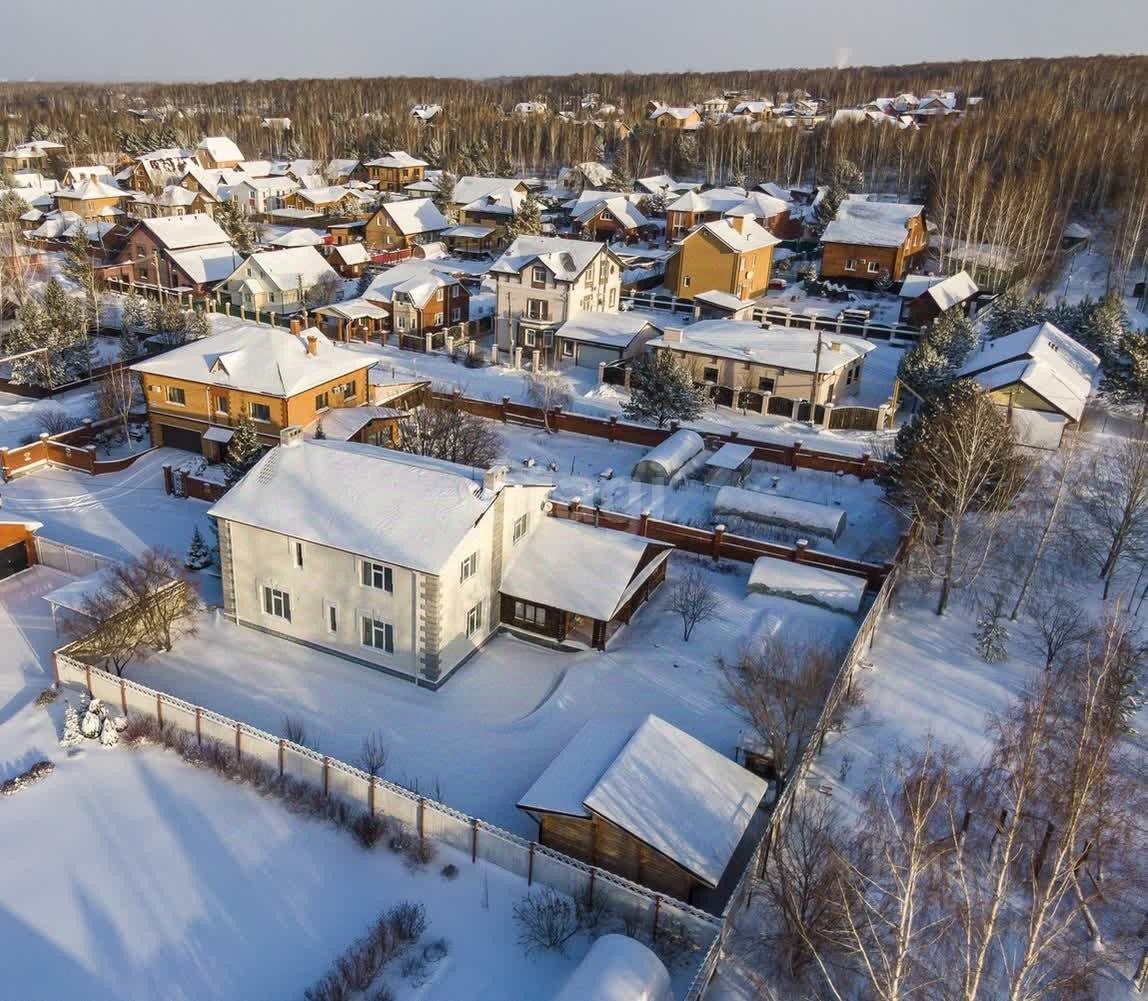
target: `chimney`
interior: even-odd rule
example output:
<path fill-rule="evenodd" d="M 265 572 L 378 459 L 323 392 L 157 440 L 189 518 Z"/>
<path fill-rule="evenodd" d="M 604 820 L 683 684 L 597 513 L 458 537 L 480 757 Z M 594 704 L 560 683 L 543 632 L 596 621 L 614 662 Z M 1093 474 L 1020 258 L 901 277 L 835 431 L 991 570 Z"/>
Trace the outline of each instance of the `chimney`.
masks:
<path fill-rule="evenodd" d="M 280 447 L 296 447 L 302 440 L 303 427 L 299 425 L 290 425 L 282 429 L 280 433 Z"/>
<path fill-rule="evenodd" d="M 317 354 L 318 342 L 318 337 L 314 334 L 308 334 L 306 340 L 306 351 L 309 356 L 314 356 Z"/>
<path fill-rule="evenodd" d="M 744 232 L 745 216 L 738 214 L 733 214 L 728 217 L 728 221 L 732 228 L 740 234 Z"/>
<path fill-rule="evenodd" d="M 483 471 L 483 489 L 485 492 L 496 493 L 504 486 L 507 473 L 507 467 L 499 465 Z"/>
<path fill-rule="evenodd" d="M 302 321 L 298 318 L 291 318 L 289 324 L 290 333 L 294 335 L 300 335 L 302 332 Z"/>
<path fill-rule="evenodd" d="M 842 342 L 834 341 L 830 341 L 829 348 L 831 351 L 838 352 L 842 350 L 843 346 Z"/>
<path fill-rule="evenodd" d="M 666 327 L 663 331 L 664 340 L 668 343 L 672 343 L 679 344 L 683 342 L 684 337 L 683 330 L 677 327 Z"/>

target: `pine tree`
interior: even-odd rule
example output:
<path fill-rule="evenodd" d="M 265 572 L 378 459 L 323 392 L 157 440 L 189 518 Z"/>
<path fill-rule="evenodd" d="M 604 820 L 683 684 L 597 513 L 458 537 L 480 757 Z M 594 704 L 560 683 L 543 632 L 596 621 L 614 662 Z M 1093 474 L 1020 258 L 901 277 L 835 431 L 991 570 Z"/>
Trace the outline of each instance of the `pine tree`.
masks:
<path fill-rule="evenodd" d="M 696 172 L 698 165 L 698 143 L 696 135 L 692 132 L 678 132 L 675 147 L 675 170 L 678 176 L 691 176 Z"/>
<path fill-rule="evenodd" d="M 507 234 L 510 240 L 520 236 L 535 236 L 541 234 L 541 204 L 532 192 L 526 196 L 518 210 L 513 216 L 507 228 Z"/>
<path fill-rule="evenodd" d="M 841 203 L 848 194 L 859 192 L 864 185 L 864 177 L 857 165 L 846 159 L 839 159 L 834 164 L 822 195 L 814 210 L 814 228 L 819 234 L 835 218 Z"/>
<path fill-rule="evenodd" d="M 690 371 L 670 353 L 661 351 L 641 360 L 633 369 L 631 376 L 630 400 L 622 406 L 626 417 L 641 420 L 653 419 L 660 428 L 671 420 L 690 420 L 699 417 L 705 409 L 706 398 L 704 388 L 694 385 Z"/>
<path fill-rule="evenodd" d="M 998 593 L 988 607 L 982 609 L 978 617 L 974 637 L 979 655 L 987 663 L 1000 663 L 1007 659 L 1007 643 L 1009 635 L 1003 614 L 1003 595 Z"/>
<path fill-rule="evenodd" d="M 1106 366 L 1115 364 L 1119 358 L 1121 346 L 1128 323 L 1127 311 L 1120 296 L 1114 292 L 1109 292 L 1095 307 L 1085 322 L 1084 329 L 1080 331 L 1081 339 L 1106 362 Z"/>
<path fill-rule="evenodd" d="M 990 340 L 1030 327 L 1043 321 L 1048 311 L 1042 297 L 1028 298 L 1020 285 L 1013 285 L 1000 294 L 993 303 L 986 326 L 986 333 Z"/>
<path fill-rule="evenodd" d="M 78 711 L 72 703 L 68 702 L 65 708 L 63 736 L 59 742 L 61 747 L 71 747 L 78 746 L 82 740 L 82 735 L 80 729 L 80 719 Z"/>
<path fill-rule="evenodd" d="M 211 566 L 213 560 L 211 551 L 204 540 L 198 527 L 196 527 L 185 559 L 185 567 L 190 570 L 200 570 Z"/>
<path fill-rule="evenodd" d="M 248 217 L 240 203 L 234 200 L 226 200 L 218 203 L 215 210 L 214 219 L 227 235 L 230 241 L 241 254 L 250 254 L 254 248 L 254 230 Z"/>
<path fill-rule="evenodd" d="M 623 141 L 619 146 L 619 150 L 614 162 L 608 185 L 610 190 L 629 192 L 633 190 L 634 184 L 634 178 L 630 167 L 629 152 L 628 144 Z"/>
<path fill-rule="evenodd" d="M 242 416 L 236 426 L 233 435 L 228 444 L 225 466 L 226 479 L 229 486 L 237 482 L 252 468 L 262 455 L 265 449 L 259 438 L 253 421 L 248 416 Z"/>

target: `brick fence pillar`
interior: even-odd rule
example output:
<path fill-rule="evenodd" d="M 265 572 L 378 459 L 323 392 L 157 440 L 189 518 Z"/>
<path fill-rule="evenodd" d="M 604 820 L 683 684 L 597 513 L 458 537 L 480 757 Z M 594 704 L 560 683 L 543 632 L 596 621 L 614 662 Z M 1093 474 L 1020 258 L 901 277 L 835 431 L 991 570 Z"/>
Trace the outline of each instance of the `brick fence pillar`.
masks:
<path fill-rule="evenodd" d="M 720 558 L 724 536 L 727 527 L 723 524 L 716 525 L 712 534 L 712 546 L 711 551 L 713 559 L 717 560 Z"/>
<path fill-rule="evenodd" d="M 651 515 L 650 509 L 640 511 L 639 536 L 644 537 L 648 537 L 649 531 L 649 523 Z"/>
<path fill-rule="evenodd" d="M 608 428 L 608 439 L 611 443 L 616 441 L 618 421 L 618 417 L 616 416 L 610 416 Z"/>
<path fill-rule="evenodd" d="M 561 425 L 563 414 L 562 406 L 552 408 L 549 420 L 551 430 L 557 432 L 561 430 Z"/>
<path fill-rule="evenodd" d="M 501 400 L 500 417 L 502 422 L 506 423 L 508 419 L 508 408 L 510 401 L 510 396 L 503 396 Z"/>
<path fill-rule="evenodd" d="M 790 462 L 791 468 L 794 471 L 798 469 L 798 456 L 803 444 L 799 441 L 795 441 L 791 448 Z"/>
<path fill-rule="evenodd" d="M 173 492 L 173 479 L 172 466 L 169 464 L 163 464 L 162 469 L 165 494 L 171 495 Z"/>
<path fill-rule="evenodd" d="M 809 547 L 809 540 L 800 537 L 796 542 L 794 550 L 793 560 L 796 562 L 802 562 Z"/>
<path fill-rule="evenodd" d="M 861 455 L 861 468 L 859 474 L 860 479 L 864 481 L 872 477 L 871 453 L 866 452 Z"/>

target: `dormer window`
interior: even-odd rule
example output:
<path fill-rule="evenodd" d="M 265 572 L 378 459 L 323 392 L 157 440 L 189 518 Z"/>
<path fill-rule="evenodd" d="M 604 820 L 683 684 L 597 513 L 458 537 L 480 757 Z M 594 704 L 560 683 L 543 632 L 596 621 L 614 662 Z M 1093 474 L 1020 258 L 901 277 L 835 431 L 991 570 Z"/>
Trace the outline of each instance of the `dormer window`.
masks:
<path fill-rule="evenodd" d="M 531 271 L 531 279 L 533 287 L 545 287 L 547 276 L 546 268 L 539 266 L 534 266 Z"/>

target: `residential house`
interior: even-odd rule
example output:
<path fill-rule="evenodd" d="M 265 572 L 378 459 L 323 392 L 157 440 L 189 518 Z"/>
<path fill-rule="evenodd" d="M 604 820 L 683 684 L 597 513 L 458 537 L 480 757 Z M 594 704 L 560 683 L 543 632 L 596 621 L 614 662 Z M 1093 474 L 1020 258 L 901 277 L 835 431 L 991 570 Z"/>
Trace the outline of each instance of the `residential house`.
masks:
<path fill-rule="evenodd" d="M 284 175 L 263 177 L 247 176 L 229 188 L 229 200 L 237 200 L 249 214 L 268 214 L 286 207 L 286 200 L 289 195 L 300 188 L 299 183 L 291 177 Z M 311 213 L 317 216 L 321 213 Z"/>
<path fill-rule="evenodd" d="M 767 99 L 740 100 L 733 108 L 731 114 L 737 118 L 755 121 L 764 121 L 769 119 L 773 112 L 773 102 Z"/>
<path fill-rule="evenodd" d="M 382 324 L 382 331 L 393 331 L 398 334 L 400 347 L 421 350 L 427 350 L 427 336 L 448 326 L 467 323 L 470 318 L 470 293 L 457 273 L 430 260 L 412 259 L 377 274 L 360 299 L 386 310 L 390 322 Z"/>
<path fill-rule="evenodd" d="M 850 195 L 842 201 L 835 217 L 825 229 L 821 240 L 823 252 L 821 266 L 821 278 L 871 283 L 884 279 L 897 283 L 924 258 L 927 248 L 927 235 L 923 205 L 871 201 L 868 195 Z"/>
<path fill-rule="evenodd" d="M 562 324 L 554 333 L 555 357 L 558 362 L 597 370 L 600 365 L 634 360 L 642 355 L 648 342 L 662 334 L 662 329 L 650 316 L 634 311 L 624 312 L 583 312 Z"/>
<path fill-rule="evenodd" d="M 55 193 L 56 206 L 59 211 L 74 213 L 84 219 L 109 218 L 122 214 L 123 208 L 130 197 L 130 193 L 116 186 L 94 178 L 89 178 L 79 182 L 76 186 L 61 188 Z"/>
<path fill-rule="evenodd" d="M 506 225 L 518 211 L 526 197 L 528 190 L 524 181 L 516 178 L 493 178 L 465 175 L 457 179 L 452 196 L 452 204 L 456 206 L 460 225 L 489 227 L 495 232 L 489 237 L 496 246 L 504 239 Z"/>
<path fill-rule="evenodd" d="M 342 278 L 356 278 L 361 276 L 370 260 L 370 256 L 365 245 L 361 241 L 329 245 L 329 252 L 325 255 L 328 261 L 335 269 Z"/>
<path fill-rule="evenodd" d="M 424 125 L 435 125 L 442 120 L 444 113 L 443 108 L 437 104 L 416 104 L 410 111 L 411 118 L 419 124 Z"/>
<path fill-rule="evenodd" d="M 147 407 L 152 443 L 201 453 L 212 462 L 223 459 L 238 420 L 249 417 L 265 444 L 275 445 L 283 428 L 307 424 L 333 407 L 358 406 L 367 401 L 369 360 L 361 354 L 335 344 L 315 328 L 304 329 L 294 320 L 290 330 L 252 323 L 239 324 L 132 365 L 132 371 L 138 373 Z"/>
<path fill-rule="evenodd" d="M 126 167 L 116 175 L 116 180 L 135 190 L 154 193 L 158 193 L 170 184 L 179 184 L 190 167 L 199 165 L 198 161 L 185 151 L 177 148 L 168 148 L 139 155 Z"/>
<path fill-rule="evenodd" d="M 648 118 L 656 127 L 680 130 L 693 130 L 699 128 L 702 123 L 701 115 L 695 107 L 679 107 L 657 104 L 649 111 Z"/>
<path fill-rule="evenodd" d="M 941 315 L 953 309 L 960 309 L 967 315 L 971 309 L 979 290 L 967 272 L 963 270 L 951 276 L 911 275 L 906 276 L 898 293 L 901 301 L 899 321 L 918 327 L 928 326 Z"/>
<path fill-rule="evenodd" d="M 526 101 L 517 103 L 514 107 L 513 114 L 523 117 L 529 117 L 547 115 L 549 111 L 547 104 L 541 101 Z"/>
<path fill-rule="evenodd" d="M 451 228 L 451 224 L 430 197 L 383 202 L 367 221 L 364 230 L 364 240 L 369 246 L 387 250 L 400 249 L 432 242 L 439 240 L 444 232 Z"/>
<path fill-rule="evenodd" d="M 583 313 L 612 312 L 618 310 L 623 266 L 618 257 L 604 244 L 550 237 L 517 237 L 490 268 L 490 274 L 496 281 L 496 343 L 500 349 L 512 353 L 517 348 L 522 348 L 527 358 L 535 348 L 544 351 L 544 357 L 553 357 L 553 332 L 567 321 Z"/>
<path fill-rule="evenodd" d="M 111 169 L 105 165 L 88 165 L 86 166 L 72 166 L 66 170 L 62 179 L 62 185 L 66 187 L 74 187 L 86 180 L 96 180 L 110 184 L 115 183 Z"/>
<path fill-rule="evenodd" d="M 62 144 L 45 140 L 35 140 L 15 146 L 12 150 L 0 151 L 0 168 L 10 173 L 31 170 L 43 173 L 48 167 L 48 161 L 53 157 L 60 155 L 65 148 Z"/>
<path fill-rule="evenodd" d="M 323 216 L 344 216 L 352 213 L 358 209 L 361 203 L 358 197 L 349 189 L 341 185 L 320 187 L 297 188 L 283 196 L 281 207 L 301 209 Z"/>
<path fill-rule="evenodd" d="M 587 189 L 565 206 L 571 217 L 571 227 L 574 233 L 592 240 L 608 240 L 618 238 L 632 240 L 644 236 L 654 236 L 657 232 L 657 226 L 640 211 L 638 204 L 642 196 L 637 194 Z"/>
<path fill-rule="evenodd" d="M 35 534 L 42 526 L 41 522 L 0 512 L 0 580 L 5 579 L 39 562 Z"/>
<path fill-rule="evenodd" d="M 773 249 L 780 241 L 748 213 L 732 212 L 727 216 L 712 222 L 705 222 L 690 231 L 677 242 L 676 252 L 667 264 L 666 285 L 679 298 L 692 299 L 695 295 L 716 290 L 734 296 L 739 300 L 754 299 L 768 291 L 772 267 Z"/>
<path fill-rule="evenodd" d="M 719 96 L 715 96 L 701 102 L 700 107 L 701 113 L 707 117 L 713 117 L 722 115 L 728 112 L 730 103 L 727 98 Z"/>
<path fill-rule="evenodd" d="M 649 341 L 650 351 L 671 354 L 688 367 L 696 384 L 712 387 L 715 401 L 726 406 L 739 405 L 763 411 L 769 395 L 823 404 L 836 403 L 859 391 L 865 357 L 875 346 L 862 338 L 785 328 L 763 328 L 751 322 L 716 319 L 694 323 L 684 329 L 666 328 L 662 337 Z"/>
<path fill-rule="evenodd" d="M 330 159 L 323 168 L 322 173 L 326 181 L 331 184 L 349 185 L 353 181 L 362 181 L 366 176 L 366 168 L 359 160 L 346 158 Z"/>
<path fill-rule="evenodd" d="M 705 191 L 688 191 L 668 203 L 666 209 L 666 244 L 675 243 L 698 224 L 717 220 L 728 215 L 750 215 L 764 227 L 781 239 L 791 238 L 800 234 L 800 225 L 795 228 L 791 219 L 792 205 L 761 191 L 747 191 L 737 187 L 712 188 Z"/>
<path fill-rule="evenodd" d="M 675 198 L 690 191 L 700 189 L 700 184 L 696 183 L 677 181 L 668 174 L 660 174 L 637 179 L 635 183 L 636 190 L 642 193 L 663 195 L 668 199 Z"/>
<path fill-rule="evenodd" d="M 551 486 L 508 484 L 504 469 L 483 470 L 363 444 L 285 436 L 284 444 L 270 452 L 208 512 L 218 523 L 225 613 L 231 620 L 436 690 L 499 629 L 502 573 L 547 518 L 543 509 Z M 575 562 L 574 553 L 548 553 L 549 564 Z"/>
<path fill-rule="evenodd" d="M 568 168 L 564 167 L 559 170 L 557 188 L 569 195 L 577 195 L 586 189 L 604 189 L 609 183 L 612 173 L 611 168 L 599 162 L 587 161 Z"/>
<path fill-rule="evenodd" d="M 681 900 L 701 904 L 706 892 L 730 887 L 741 869 L 731 864 L 741 844 L 759 832 L 751 828 L 769 783 L 694 737 L 652 714 L 635 724 L 633 717 L 593 717 L 581 728 L 520 799 L 517 806 L 539 821 L 538 843 Z"/>
<path fill-rule="evenodd" d="M 312 302 L 313 297 L 328 285 L 334 290 L 340 285 L 337 273 L 313 245 L 255 252 L 241 263 L 227 278 L 221 289 L 235 307 L 278 313 L 296 312 L 311 305 L 325 305 L 330 299 Z"/>
<path fill-rule="evenodd" d="M 383 156 L 365 163 L 369 179 L 376 183 L 377 190 L 399 192 L 407 185 L 422 180 L 427 166 L 427 162 L 412 156 L 404 151 L 391 151 Z"/>
<path fill-rule="evenodd" d="M 179 185 L 169 185 L 156 195 L 146 192 L 134 192 L 128 210 L 138 218 L 151 218 L 163 216 L 178 216 L 192 214 L 202 214 L 213 216 L 217 200 L 200 190 L 195 190 Z"/>
<path fill-rule="evenodd" d="M 465 258 L 477 258 L 488 257 L 496 251 L 501 243 L 499 227 L 488 225 L 457 225 L 443 231 L 440 235 L 449 252 L 453 256 Z"/>
<path fill-rule="evenodd" d="M 230 275 L 243 259 L 231 244 L 227 235 L 208 214 L 188 214 L 181 216 L 172 216 L 141 219 L 130 231 L 115 261 L 120 267 L 121 276 L 139 284 L 194 291 L 197 295 L 211 290 Z"/>
<path fill-rule="evenodd" d="M 1060 445 L 1064 431 L 1079 424 L 1100 372 L 1100 358 L 1053 324 L 1046 322 L 985 342 L 967 361 L 958 375 L 975 380 L 1008 415 L 1021 444 L 1054 449 Z"/>
<path fill-rule="evenodd" d="M 196 164 L 190 166 L 178 183 L 189 190 L 203 194 L 205 198 L 217 202 L 229 197 L 231 187 L 245 179 L 246 175 L 238 169 L 205 170 Z"/>
<path fill-rule="evenodd" d="M 225 169 L 237 167 L 245 158 L 236 143 L 228 137 L 206 137 L 197 146 L 195 150 L 195 156 L 200 165 L 207 169 Z"/>

